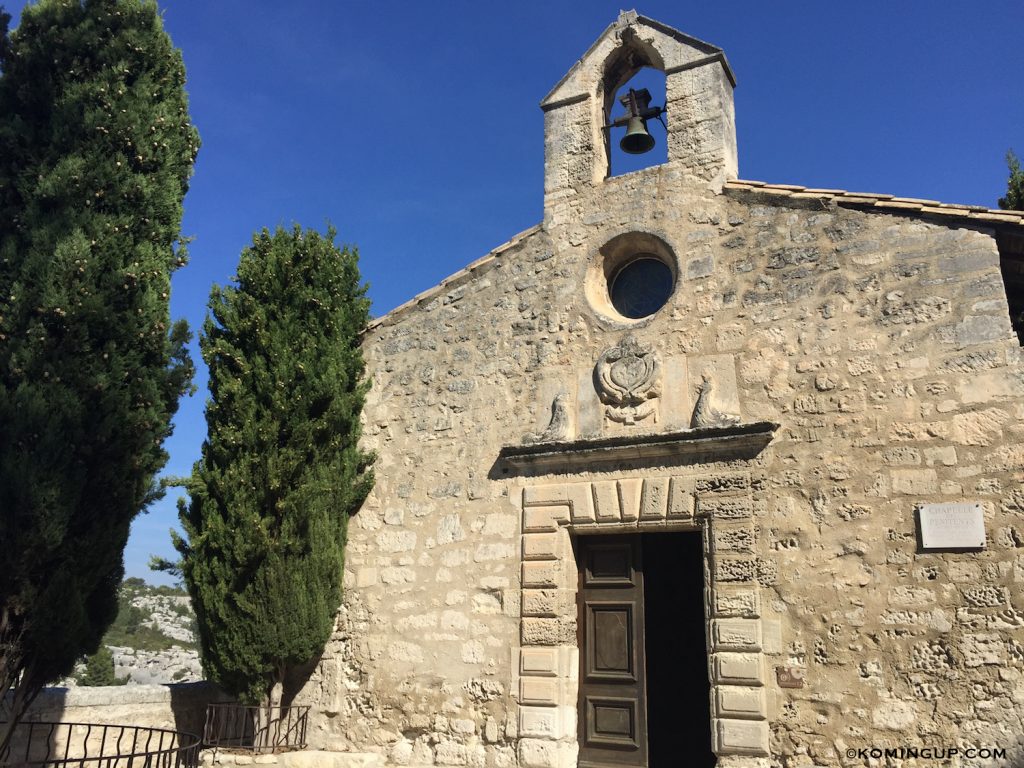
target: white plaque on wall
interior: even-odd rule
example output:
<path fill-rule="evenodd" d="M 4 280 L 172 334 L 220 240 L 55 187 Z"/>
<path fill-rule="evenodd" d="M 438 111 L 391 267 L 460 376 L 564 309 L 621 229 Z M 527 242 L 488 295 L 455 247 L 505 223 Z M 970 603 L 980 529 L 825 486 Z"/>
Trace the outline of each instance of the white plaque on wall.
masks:
<path fill-rule="evenodd" d="M 924 550 L 941 549 L 981 549 L 985 547 L 985 532 L 983 511 L 980 503 L 936 503 L 919 506 L 919 513 L 921 544 Z"/>

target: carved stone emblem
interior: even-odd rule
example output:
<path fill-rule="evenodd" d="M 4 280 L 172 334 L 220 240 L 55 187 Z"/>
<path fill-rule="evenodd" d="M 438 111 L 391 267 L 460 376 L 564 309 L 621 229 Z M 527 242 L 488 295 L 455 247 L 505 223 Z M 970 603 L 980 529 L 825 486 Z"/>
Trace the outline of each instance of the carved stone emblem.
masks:
<path fill-rule="evenodd" d="M 660 396 L 660 362 L 650 345 L 642 345 L 633 336 L 626 336 L 619 345 L 608 349 L 599 357 L 595 369 L 595 385 L 601 402 L 606 405 L 605 415 L 614 421 L 625 424 L 632 424 L 652 416 L 657 422 L 657 407 L 654 400 Z"/>

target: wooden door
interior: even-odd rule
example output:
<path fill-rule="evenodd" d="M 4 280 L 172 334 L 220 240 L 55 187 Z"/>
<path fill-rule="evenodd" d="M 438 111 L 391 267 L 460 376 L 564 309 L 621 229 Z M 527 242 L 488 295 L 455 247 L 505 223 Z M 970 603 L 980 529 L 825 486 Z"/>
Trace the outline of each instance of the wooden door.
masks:
<path fill-rule="evenodd" d="M 579 767 L 586 768 L 648 767 L 644 645 L 643 639 L 644 613 L 642 555 L 639 535 L 579 537 L 576 541 L 579 570 L 579 641 L 581 665 L 579 705 Z"/>

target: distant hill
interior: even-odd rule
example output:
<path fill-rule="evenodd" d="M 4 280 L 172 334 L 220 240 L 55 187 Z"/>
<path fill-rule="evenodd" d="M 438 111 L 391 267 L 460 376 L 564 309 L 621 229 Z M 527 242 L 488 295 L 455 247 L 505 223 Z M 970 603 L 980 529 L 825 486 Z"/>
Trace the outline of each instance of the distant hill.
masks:
<path fill-rule="evenodd" d="M 127 678 L 128 684 L 187 682 L 203 679 L 195 637 L 195 619 L 187 593 L 182 588 L 150 585 L 138 578 L 127 578 L 120 588 L 118 615 L 104 637 L 103 643 L 113 655 L 114 673 L 118 678 Z M 74 681 L 65 681 L 70 684 L 87 682 L 84 664 L 76 673 Z"/>

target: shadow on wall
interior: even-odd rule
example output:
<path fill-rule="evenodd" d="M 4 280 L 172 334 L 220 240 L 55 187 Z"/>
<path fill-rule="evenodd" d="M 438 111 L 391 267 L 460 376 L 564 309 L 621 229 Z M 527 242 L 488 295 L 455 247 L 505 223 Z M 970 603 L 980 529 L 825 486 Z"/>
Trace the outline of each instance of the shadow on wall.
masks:
<path fill-rule="evenodd" d="M 82 756 L 81 749 L 96 755 L 105 736 L 103 728 L 34 726 L 30 723 L 48 723 L 132 726 L 163 729 L 202 736 L 207 704 L 231 700 L 217 687 L 207 682 L 162 685 L 63 688 L 53 687 L 44 689 L 33 703 L 19 727 L 8 757 L 0 757 L 0 763 L 9 762 L 14 764 L 47 759 L 48 753 L 64 755 L 67 748 L 69 756 Z"/>
<path fill-rule="evenodd" d="M 313 659 L 305 664 L 293 667 L 288 670 L 283 681 L 281 700 L 281 706 L 287 707 L 295 703 L 295 699 L 303 690 L 323 658 L 326 648 Z"/>

